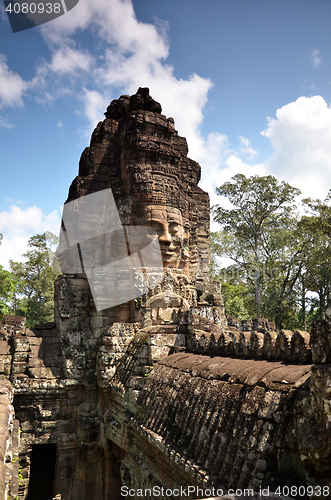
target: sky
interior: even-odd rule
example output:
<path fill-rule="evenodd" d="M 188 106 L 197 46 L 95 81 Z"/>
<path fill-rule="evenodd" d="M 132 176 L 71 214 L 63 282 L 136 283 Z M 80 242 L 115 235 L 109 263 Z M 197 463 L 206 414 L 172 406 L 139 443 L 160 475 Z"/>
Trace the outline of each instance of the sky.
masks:
<path fill-rule="evenodd" d="M 69 186 L 77 174 L 80 154 L 89 143 L 91 134 L 110 102 L 123 94 L 134 94 L 139 87 L 149 87 L 151 96 L 161 103 L 164 115 L 173 117 L 179 134 L 187 138 L 190 157 L 200 163 L 202 171 L 200 187 L 209 192 L 212 206 L 223 201 L 215 194 L 215 189 L 238 173 L 249 175 L 273 175 L 300 189 L 304 197 L 324 199 L 331 187 L 331 0 L 166 0 L 81 0 L 70 12 L 41 26 L 13 34 L 2 1 L 0 0 L 0 232 L 4 236 L 0 248 L 0 264 L 7 268 L 9 259 L 21 261 L 30 237 L 44 231 L 44 219 L 66 201 Z"/>

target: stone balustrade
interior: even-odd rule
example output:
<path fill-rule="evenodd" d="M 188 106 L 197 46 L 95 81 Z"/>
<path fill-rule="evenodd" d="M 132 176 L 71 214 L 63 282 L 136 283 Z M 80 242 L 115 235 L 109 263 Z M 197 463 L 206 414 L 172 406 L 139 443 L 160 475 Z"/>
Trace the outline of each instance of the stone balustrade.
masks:
<path fill-rule="evenodd" d="M 201 316 L 197 314 L 193 314 L 193 323 L 194 327 L 191 334 L 188 339 L 187 351 L 194 353 L 212 356 L 224 356 L 251 359 L 262 359 L 283 361 L 293 363 L 301 363 L 306 364 L 311 363 L 312 356 L 310 344 L 310 333 L 298 330 L 294 332 L 282 329 L 278 334 L 274 328 L 274 324 L 264 319 L 259 321 L 243 321 L 240 323 L 232 317 L 228 318 L 227 326 L 223 327 L 215 322 L 211 317 Z"/>

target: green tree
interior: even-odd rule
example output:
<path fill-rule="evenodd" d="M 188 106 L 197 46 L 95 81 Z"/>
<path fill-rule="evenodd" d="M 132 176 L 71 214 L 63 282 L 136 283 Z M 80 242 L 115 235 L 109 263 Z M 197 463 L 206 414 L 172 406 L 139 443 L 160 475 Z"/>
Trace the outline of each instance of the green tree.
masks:
<path fill-rule="evenodd" d="M 13 296 L 15 291 L 15 284 L 11 275 L 10 272 L 6 271 L 0 264 L 0 321 L 2 320 L 3 314 L 10 312 L 10 308 L 8 303 Z M 0 245 L 3 238 L 3 236 L 0 232 Z"/>
<path fill-rule="evenodd" d="M 299 190 L 291 186 L 283 181 L 279 183 L 275 177 L 269 176 L 262 177 L 254 176 L 247 178 L 241 174 L 237 174 L 228 182 L 216 189 L 218 194 L 227 198 L 231 203 L 233 208 L 227 209 L 218 205 L 213 208 L 214 219 L 222 226 L 223 232 L 218 234 L 218 255 L 230 257 L 244 272 L 246 281 L 255 289 L 256 316 L 259 318 L 261 314 L 261 287 L 266 288 L 266 283 L 276 278 L 275 268 L 280 273 L 280 261 L 279 254 L 282 247 L 284 258 L 284 241 L 280 246 L 280 240 L 284 239 L 289 220 L 293 220 L 294 202 L 295 197 L 300 194 Z M 291 273 L 288 268 L 284 276 L 282 287 L 288 288 L 288 283 L 292 282 L 292 289 L 298 276 L 290 280 Z M 301 249 L 297 249 L 298 255 Z M 284 303 L 284 292 L 282 300 Z"/>
<path fill-rule="evenodd" d="M 299 216 L 293 217 L 287 216 L 287 217 L 276 220 L 266 238 L 268 250 L 268 254 L 265 264 L 265 268 L 263 288 L 263 299 L 264 315 L 274 319 L 277 328 L 281 328 L 285 326 L 290 329 L 303 328 L 302 320 L 305 318 L 299 319 L 299 311 L 306 300 L 305 276 L 312 245 L 312 236 L 309 231 L 305 231 L 301 224 Z"/>
<path fill-rule="evenodd" d="M 234 316 L 240 320 L 246 320 L 251 318 L 251 314 L 249 312 L 249 306 L 247 303 L 247 299 L 249 299 L 248 289 L 244 285 L 240 284 L 231 284 L 228 282 L 222 282 L 222 295 L 224 302 L 225 312 L 226 316 Z"/>
<path fill-rule="evenodd" d="M 54 306 L 54 282 L 56 278 L 61 271 L 55 260 L 52 265 L 52 256 L 47 245 L 50 235 L 46 233 L 42 235 L 38 234 L 30 238 L 28 245 L 28 251 L 22 256 L 26 258 L 26 262 L 18 262 L 10 261 L 11 272 L 17 282 L 16 291 L 17 312 L 27 317 L 27 325 L 32 326 L 37 323 L 45 322 L 53 320 Z"/>
<path fill-rule="evenodd" d="M 10 272 L 6 271 L 0 264 L 0 321 L 2 320 L 3 314 L 6 314 L 10 312 L 10 307 L 8 303 L 12 298 L 14 294 L 15 290 L 15 283 L 12 276 Z"/>
<path fill-rule="evenodd" d="M 331 258 L 331 246 L 330 242 L 331 230 L 331 190 L 324 201 L 307 199 L 304 202 L 311 215 L 306 216 L 302 218 L 302 225 L 312 235 L 313 241 L 307 266 L 306 281 L 307 290 L 318 293 L 319 303 L 318 307 L 320 319 L 324 319 L 326 310 L 331 303 L 331 270 L 330 266 Z"/>
<path fill-rule="evenodd" d="M 274 321 L 279 329 L 285 325 L 289 328 L 301 328 L 301 324 L 297 316 L 299 312 L 298 299 L 298 289 L 309 247 L 310 236 L 301 233 L 296 219 L 286 218 L 265 226 L 263 252 L 260 253 L 260 311 L 262 316 Z M 226 284 L 237 286 L 237 295 L 244 299 L 245 308 L 251 318 L 255 317 L 256 311 L 255 266 L 254 254 L 232 235 L 220 232 L 211 234 L 211 252 L 215 261 L 217 255 L 227 256 L 234 260 L 235 264 L 223 269 L 218 269 L 215 278 L 222 282 L 222 290 L 226 288 Z M 229 312 L 226 307 L 226 313 L 233 314 L 233 312 Z"/>

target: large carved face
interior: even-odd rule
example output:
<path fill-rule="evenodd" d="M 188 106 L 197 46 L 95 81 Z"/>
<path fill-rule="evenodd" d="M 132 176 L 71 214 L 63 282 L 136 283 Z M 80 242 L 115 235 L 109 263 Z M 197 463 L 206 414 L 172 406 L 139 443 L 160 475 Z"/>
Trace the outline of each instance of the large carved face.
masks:
<path fill-rule="evenodd" d="M 188 256 L 187 246 L 188 244 L 188 232 L 183 226 L 182 216 L 179 210 L 161 205 L 148 205 L 144 207 L 141 216 L 141 224 L 152 227 L 158 235 L 162 256 L 164 268 L 183 268 L 187 264 Z"/>

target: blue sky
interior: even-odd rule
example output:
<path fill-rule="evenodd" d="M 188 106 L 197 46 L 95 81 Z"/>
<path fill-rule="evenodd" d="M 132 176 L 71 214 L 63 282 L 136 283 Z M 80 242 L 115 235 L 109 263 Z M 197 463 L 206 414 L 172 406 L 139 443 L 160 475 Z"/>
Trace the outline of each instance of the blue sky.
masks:
<path fill-rule="evenodd" d="M 200 163 L 202 170 L 201 187 L 210 193 L 212 204 L 218 202 L 214 189 L 237 173 L 266 175 L 271 174 L 300 188 L 305 196 L 324 198 L 331 187 L 331 0 L 167 0 L 80 0 L 78 5 L 65 15 L 40 27 L 13 34 L 1 2 L 0 21 L 0 131 L 1 165 L 0 230 L 4 237 L 0 250 L 0 264 L 7 266 L 8 259 L 19 260 L 29 237 L 43 230 L 43 219 L 66 200 L 69 184 L 77 174 L 80 154 L 88 144 L 90 135 L 111 100 L 124 93 L 134 93 L 139 86 L 148 86 L 152 96 L 162 104 L 164 114 L 174 117 L 177 130 L 188 139 L 189 156 Z"/>

